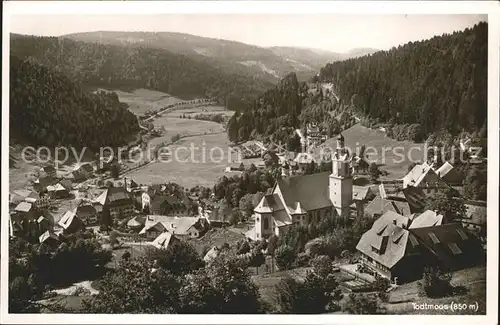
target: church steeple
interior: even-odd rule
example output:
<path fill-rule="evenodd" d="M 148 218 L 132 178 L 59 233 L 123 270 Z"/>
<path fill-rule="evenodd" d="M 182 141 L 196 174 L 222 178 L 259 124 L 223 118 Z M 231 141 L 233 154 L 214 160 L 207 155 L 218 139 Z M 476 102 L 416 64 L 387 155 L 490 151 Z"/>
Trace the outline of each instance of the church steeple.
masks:
<path fill-rule="evenodd" d="M 330 175 L 329 190 L 330 199 L 339 216 L 343 218 L 349 218 L 349 207 L 352 202 L 352 192 L 353 182 L 351 168 L 351 158 L 347 149 L 345 148 L 343 135 L 339 134 L 336 139 L 337 141 L 337 147 L 332 158 L 332 174 Z"/>

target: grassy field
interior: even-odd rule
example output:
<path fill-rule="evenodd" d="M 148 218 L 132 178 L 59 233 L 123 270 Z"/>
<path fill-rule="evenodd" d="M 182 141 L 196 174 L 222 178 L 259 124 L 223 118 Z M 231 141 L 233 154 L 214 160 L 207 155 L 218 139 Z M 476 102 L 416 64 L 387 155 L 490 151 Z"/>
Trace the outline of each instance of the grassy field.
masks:
<path fill-rule="evenodd" d="M 386 136 L 384 132 L 377 130 L 373 130 L 365 127 L 360 124 L 357 124 L 341 133 L 345 139 L 345 145 L 353 153 L 358 153 L 362 145 L 366 145 L 366 153 L 370 162 L 373 161 L 380 165 L 380 168 L 388 172 L 388 175 L 380 178 L 381 180 L 388 179 L 397 179 L 403 177 L 407 172 L 408 166 L 413 162 L 421 162 L 424 156 L 424 144 L 421 143 L 417 144 L 407 141 L 397 141 Z M 336 140 L 333 138 L 326 141 L 323 145 L 335 149 L 336 147 Z M 316 154 L 319 154 L 321 148 L 316 148 Z"/>
<path fill-rule="evenodd" d="M 198 185 L 207 186 L 213 186 L 215 181 L 220 177 L 225 174 L 224 168 L 230 164 L 231 159 L 236 159 L 236 155 L 229 151 L 229 142 L 225 133 L 190 137 L 178 141 L 175 145 L 169 146 L 172 155 L 170 161 L 152 163 L 127 175 L 139 184 L 146 184 L 170 182 L 174 182 L 188 188 Z"/>
<path fill-rule="evenodd" d="M 153 121 L 154 125 L 160 127 L 164 127 L 165 131 L 161 137 L 157 137 L 150 140 L 151 146 L 164 142 L 170 142 L 172 137 L 173 136 L 179 134 L 180 136 L 197 135 L 201 135 L 215 133 L 223 133 L 222 125 L 214 122 L 190 119 L 183 119 L 176 117 L 163 116 Z"/>
<path fill-rule="evenodd" d="M 451 282 L 453 286 L 464 286 L 468 292 L 462 295 L 440 298 L 429 298 L 423 295 L 418 281 L 402 285 L 390 293 L 390 302 L 400 302 L 398 303 L 390 303 L 385 305 L 389 314 L 426 314 L 430 315 L 447 314 L 462 314 L 477 315 L 486 313 L 486 267 L 482 266 L 461 270 L 454 272 Z M 413 303 L 421 304 L 425 303 L 429 304 L 446 305 L 450 305 L 452 302 L 462 304 L 477 304 L 478 310 L 447 311 L 439 310 L 418 310 L 414 308 Z"/>
<path fill-rule="evenodd" d="M 169 95 L 165 93 L 157 91 L 145 89 L 137 89 L 131 92 L 127 92 L 119 90 L 113 90 L 118 96 L 120 101 L 125 103 L 129 105 L 129 110 L 136 115 L 140 115 L 144 114 L 147 110 L 158 109 L 166 106 L 172 104 L 183 101 L 183 100 Z"/>
<path fill-rule="evenodd" d="M 163 116 L 172 117 L 178 117 L 183 114 L 188 115 L 192 117 L 198 114 L 217 114 L 221 113 L 229 117 L 233 115 L 234 111 L 227 110 L 222 106 L 210 105 L 205 106 L 201 106 L 192 108 L 186 108 L 173 110 L 168 112 Z"/>

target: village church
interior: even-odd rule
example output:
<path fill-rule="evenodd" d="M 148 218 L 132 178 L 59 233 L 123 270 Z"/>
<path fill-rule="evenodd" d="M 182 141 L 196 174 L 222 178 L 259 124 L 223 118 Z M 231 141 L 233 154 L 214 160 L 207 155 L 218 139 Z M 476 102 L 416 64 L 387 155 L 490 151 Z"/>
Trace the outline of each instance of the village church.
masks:
<path fill-rule="evenodd" d="M 332 171 L 307 175 L 284 178 L 276 183 L 271 194 L 264 196 L 254 210 L 255 216 L 255 226 L 247 233 L 247 237 L 258 241 L 273 234 L 280 236 L 287 232 L 293 224 L 305 225 L 318 223 L 329 216 L 337 216 L 344 219 L 350 218 L 350 209 L 353 204 L 357 210 L 363 209 L 363 202 L 353 199 L 353 179 L 351 162 L 352 158 L 344 144 L 344 137 L 340 134 L 337 138 L 337 147 L 332 157 Z"/>

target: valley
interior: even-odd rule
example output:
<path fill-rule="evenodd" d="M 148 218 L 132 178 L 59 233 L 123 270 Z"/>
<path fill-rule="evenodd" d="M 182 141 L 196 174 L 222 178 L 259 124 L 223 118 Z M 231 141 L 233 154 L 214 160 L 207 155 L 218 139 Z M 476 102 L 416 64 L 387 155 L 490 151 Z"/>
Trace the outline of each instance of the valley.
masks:
<path fill-rule="evenodd" d="M 437 314 L 416 310 L 414 304 L 427 302 L 446 305 L 462 300 L 468 309 L 460 314 L 486 314 L 486 214 L 487 152 L 475 154 L 473 149 L 487 145 L 486 77 L 486 22 L 481 22 L 469 29 L 379 51 L 364 44 L 344 53 L 297 46 L 260 46 L 181 33 L 106 31 L 60 34 L 54 37 L 11 34 L 9 186 L 9 311 L 21 313 L 173 314 Z M 62 148 L 74 148 L 76 156 L 58 164 L 53 154 Z M 37 151 L 34 161 L 22 161 L 21 154 L 29 144 Z M 452 70 L 455 82 L 447 80 Z M 52 159 L 40 154 L 43 148 Z"/>

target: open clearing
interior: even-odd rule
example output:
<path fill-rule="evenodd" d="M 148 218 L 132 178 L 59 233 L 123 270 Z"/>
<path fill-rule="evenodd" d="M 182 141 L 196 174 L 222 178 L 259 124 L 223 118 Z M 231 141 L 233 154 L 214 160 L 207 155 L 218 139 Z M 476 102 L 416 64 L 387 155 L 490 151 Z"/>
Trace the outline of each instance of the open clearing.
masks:
<path fill-rule="evenodd" d="M 232 152 L 229 146 L 229 142 L 225 133 L 217 134 L 188 137 L 180 140 L 176 144 L 169 146 L 171 157 L 168 161 L 160 162 L 155 162 L 128 174 L 127 177 L 129 177 L 139 184 L 150 184 L 157 183 L 174 182 L 188 189 L 197 185 L 212 187 L 217 179 L 225 174 L 225 167 L 238 159 L 238 155 Z M 250 161 L 245 160 L 243 164 L 250 165 Z"/>
<path fill-rule="evenodd" d="M 157 109 L 162 108 L 168 105 L 183 101 L 183 100 L 162 92 L 146 89 L 137 89 L 130 92 L 119 90 L 108 90 L 102 89 L 106 91 L 111 91 L 115 92 L 118 96 L 120 101 L 129 105 L 129 110 L 133 113 L 137 115 L 142 115 L 148 110 Z"/>
<path fill-rule="evenodd" d="M 153 121 L 153 124 L 157 127 L 164 127 L 165 131 L 161 137 L 152 138 L 149 142 L 152 146 L 161 143 L 171 141 L 172 136 L 179 134 L 181 137 L 192 135 L 201 135 L 215 133 L 222 133 L 223 131 L 222 125 L 214 122 L 190 119 L 183 119 L 176 117 L 169 117 L 163 116 Z"/>
<path fill-rule="evenodd" d="M 380 178 L 381 180 L 388 179 L 398 179 L 403 177 L 407 172 L 408 166 L 413 162 L 417 163 L 422 161 L 424 156 L 424 143 L 414 143 L 407 141 L 397 141 L 386 136 L 384 132 L 377 130 L 373 130 L 365 127 L 360 124 L 357 124 L 352 127 L 342 132 L 345 139 L 345 145 L 353 154 L 358 153 L 362 145 L 366 146 L 366 152 L 369 162 L 375 162 L 380 165 L 381 169 L 387 171 L 389 174 Z M 322 146 L 330 147 L 333 151 L 336 147 L 336 140 L 333 138 L 326 141 Z M 316 153 L 319 157 L 320 148 L 316 148 Z"/>
<path fill-rule="evenodd" d="M 163 115 L 169 117 L 178 117 L 184 114 L 192 117 L 198 114 L 222 114 L 229 117 L 233 115 L 234 111 L 227 110 L 222 106 L 210 105 L 197 106 L 199 107 L 188 108 L 174 109 Z"/>

